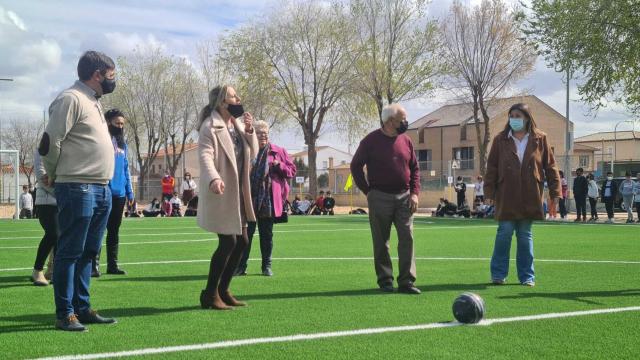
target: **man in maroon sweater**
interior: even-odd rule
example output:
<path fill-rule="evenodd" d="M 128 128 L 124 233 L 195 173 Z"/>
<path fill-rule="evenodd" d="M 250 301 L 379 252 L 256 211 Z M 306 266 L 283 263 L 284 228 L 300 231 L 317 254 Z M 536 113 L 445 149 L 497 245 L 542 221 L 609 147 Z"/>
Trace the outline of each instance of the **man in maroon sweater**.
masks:
<path fill-rule="evenodd" d="M 389 248 L 391 225 L 395 225 L 398 236 L 399 274 L 397 279 L 399 292 L 411 294 L 420 294 L 420 290 L 415 287 L 416 273 L 413 240 L 413 214 L 417 211 L 420 185 L 419 176 L 419 169 L 412 142 L 405 133 L 408 127 L 405 110 L 399 104 L 391 104 L 383 109 L 382 114 L 383 126 L 365 137 L 361 142 L 351 163 L 352 176 L 359 189 L 368 197 L 369 217 L 373 240 L 375 268 L 380 289 L 385 292 L 393 292 L 393 271 Z M 363 173 L 366 165 L 367 176 Z"/>

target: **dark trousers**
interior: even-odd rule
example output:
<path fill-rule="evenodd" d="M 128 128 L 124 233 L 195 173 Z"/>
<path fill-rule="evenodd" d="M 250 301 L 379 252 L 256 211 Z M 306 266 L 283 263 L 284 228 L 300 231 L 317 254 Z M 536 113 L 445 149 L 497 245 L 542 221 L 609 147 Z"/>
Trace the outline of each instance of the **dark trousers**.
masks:
<path fill-rule="evenodd" d="M 589 201 L 591 212 L 591 217 L 597 219 L 598 217 L 596 206 L 597 202 L 597 200 L 598 199 L 589 197 Z"/>
<path fill-rule="evenodd" d="M 566 202 L 566 198 L 560 198 L 559 201 L 559 209 L 561 217 L 564 218 L 567 216 L 568 210 L 567 212 Z"/>
<path fill-rule="evenodd" d="M 248 244 L 238 267 L 239 271 L 245 272 L 248 266 L 248 261 L 250 254 L 252 244 L 252 240 L 257 226 L 258 229 L 262 262 L 262 270 L 264 270 L 271 267 L 271 261 L 273 246 L 273 232 L 274 218 L 258 218 L 257 222 L 248 222 Z"/>
<path fill-rule="evenodd" d="M 22 208 L 19 214 L 19 219 L 31 219 L 32 217 L 32 210 L 30 209 L 26 209 Z"/>
<path fill-rule="evenodd" d="M 462 208 L 464 204 L 465 200 L 465 193 L 458 193 L 457 196 L 457 206 L 458 208 Z"/>
<path fill-rule="evenodd" d="M 229 290 L 230 283 L 248 243 L 247 234 L 243 228 L 243 235 L 218 235 L 219 240 L 218 247 L 211 257 L 210 268 L 206 288 L 210 292 L 217 290 L 221 295 Z"/>
<path fill-rule="evenodd" d="M 58 237 L 58 210 L 56 205 L 37 205 L 39 217 L 38 218 L 41 226 L 45 232 L 43 237 L 39 244 L 37 254 L 34 265 L 34 270 L 42 271 L 47 257 L 53 248 L 55 254 L 55 248 Z"/>
<path fill-rule="evenodd" d="M 577 218 L 580 219 L 582 215 L 582 219 L 586 219 L 586 196 L 582 195 L 576 195 L 575 197 Z"/>
<path fill-rule="evenodd" d="M 110 269 L 116 269 L 117 267 L 119 242 L 119 229 L 122 221 L 124 208 L 126 201 L 126 197 L 112 197 L 112 205 L 107 224 L 106 249 L 107 255 L 107 267 Z M 95 265 L 100 259 L 100 254 L 98 253 L 94 261 Z"/>
<path fill-rule="evenodd" d="M 604 197 L 604 201 L 607 214 L 609 219 L 613 219 L 614 215 L 614 201 L 613 197 Z"/>
<path fill-rule="evenodd" d="M 635 203 L 636 209 L 638 216 L 638 220 L 640 223 L 640 202 L 636 201 Z"/>

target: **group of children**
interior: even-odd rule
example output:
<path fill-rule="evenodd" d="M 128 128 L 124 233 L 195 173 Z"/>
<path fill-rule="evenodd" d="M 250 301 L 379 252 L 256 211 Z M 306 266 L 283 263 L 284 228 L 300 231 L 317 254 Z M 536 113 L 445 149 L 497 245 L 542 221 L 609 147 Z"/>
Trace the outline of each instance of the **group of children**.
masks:
<path fill-rule="evenodd" d="M 334 215 L 335 201 L 330 191 L 324 192 L 325 191 L 320 191 L 318 196 L 314 202 L 310 196 L 305 196 L 304 200 L 300 200 L 300 196 L 296 196 L 291 206 L 291 211 L 292 215 Z"/>

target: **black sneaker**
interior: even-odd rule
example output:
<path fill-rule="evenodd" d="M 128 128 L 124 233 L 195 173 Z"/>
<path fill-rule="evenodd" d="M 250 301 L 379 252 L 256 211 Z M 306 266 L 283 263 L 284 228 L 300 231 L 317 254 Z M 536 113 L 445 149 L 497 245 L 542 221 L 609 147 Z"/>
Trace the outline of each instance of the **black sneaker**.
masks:
<path fill-rule="evenodd" d="M 83 332 L 88 330 L 83 324 L 82 325 L 75 314 L 71 314 L 65 318 L 56 320 L 55 327 L 57 329 L 65 331 L 70 331 Z"/>
<path fill-rule="evenodd" d="M 114 275 L 126 275 L 126 271 L 123 270 L 116 267 L 114 268 L 107 268 L 107 274 Z"/>
<path fill-rule="evenodd" d="M 79 321 L 86 324 L 113 324 L 117 323 L 116 319 L 112 318 L 107 318 L 100 316 L 95 310 L 90 310 L 86 312 L 77 316 Z"/>
<path fill-rule="evenodd" d="M 236 269 L 233 275 L 234 276 L 246 276 L 247 274 L 246 269 L 242 269 L 238 268 L 239 269 Z"/>
<path fill-rule="evenodd" d="M 99 278 L 101 275 L 100 271 L 96 269 L 93 269 L 91 273 L 91 277 L 94 278 Z"/>
<path fill-rule="evenodd" d="M 416 287 L 412 284 L 408 284 L 408 285 L 401 286 L 398 288 L 398 292 L 401 293 L 417 295 L 421 294 L 421 291 Z"/>
<path fill-rule="evenodd" d="M 390 283 L 386 283 L 388 284 L 383 284 L 379 286 L 381 291 L 384 292 L 389 293 L 393 293 L 394 291 L 393 285 Z"/>

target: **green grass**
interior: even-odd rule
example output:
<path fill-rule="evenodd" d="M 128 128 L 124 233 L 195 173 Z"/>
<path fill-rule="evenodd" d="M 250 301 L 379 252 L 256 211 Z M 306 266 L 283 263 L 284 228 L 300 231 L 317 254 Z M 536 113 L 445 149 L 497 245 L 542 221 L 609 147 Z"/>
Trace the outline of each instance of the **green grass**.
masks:
<path fill-rule="evenodd" d="M 259 276 L 259 260 L 249 263 L 249 276 L 236 278 L 231 286 L 235 294 L 251 306 L 229 312 L 199 310 L 198 296 L 206 281 L 209 257 L 217 245 L 213 235 L 198 229 L 193 219 L 125 219 L 122 228 L 120 255 L 127 277 L 105 276 L 92 282 L 92 305 L 103 314 L 118 318 L 117 326 L 90 326 L 89 333 L 73 334 L 53 330 L 54 314 L 52 287 L 40 288 L 32 286 L 28 279 L 41 233 L 38 221 L 0 222 L 0 269 L 23 268 L 27 270 L 0 271 L 0 357 L 9 359 L 131 350 L 144 348 L 207 343 L 230 340 L 451 321 L 451 302 L 460 292 L 474 291 L 485 299 L 488 318 L 495 318 L 640 305 L 640 264 L 547 262 L 536 261 L 537 286 L 529 289 L 516 284 L 515 263 L 511 263 L 510 285 L 499 287 L 487 285 L 489 267 L 488 260 L 417 260 L 418 286 L 424 291 L 421 296 L 378 293 L 376 287 L 367 217 L 292 217 L 289 224 L 276 225 L 273 278 Z M 340 359 L 401 358 L 419 359 L 430 358 L 636 358 L 640 347 L 640 311 L 566 318 L 347 337 L 151 355 L 145 357 L 181 359 L 316 358 Z M 640 226 L 555 224 L 541 223 L 534 225 L 536 259 L 640 261 Z M 489 258 L 497 225 L 493 221 L 415 219 L 416 257 Z M 200 260 L 204 261 L 167 264 L 125 264 L 129 263 L 170 260 Z M 368 259 L 339 260 L 299 258 L 355 257 Z M 204 240 L 199 242 L 155 243 L 172 240 Z M 256 237 L 252 260 L 260 257 Z M 398 243 L 393 235 L 392 248 Z"/>

